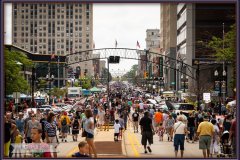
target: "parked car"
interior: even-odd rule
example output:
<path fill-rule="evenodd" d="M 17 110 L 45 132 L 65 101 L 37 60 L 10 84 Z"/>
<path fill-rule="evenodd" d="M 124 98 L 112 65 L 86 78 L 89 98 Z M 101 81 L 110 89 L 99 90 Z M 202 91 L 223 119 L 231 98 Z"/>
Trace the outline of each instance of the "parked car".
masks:
<path fill-rule="evenodd" d="M 41 112 L 44 112 L 52 110 L 52 109 L 51 105 L 42 105 L 39 107 L 37 107 L 38 110 L 39 108 Z"/>
<path fill-rule="evenodd" d="M 174 104 L 175 110 L 174 111 L 176 114 L 181 112 L 181 111 L 187 116 L 194 111 L 195 111 L 195 106 L 193 104 L 187 103 L 176 103 Z"/>

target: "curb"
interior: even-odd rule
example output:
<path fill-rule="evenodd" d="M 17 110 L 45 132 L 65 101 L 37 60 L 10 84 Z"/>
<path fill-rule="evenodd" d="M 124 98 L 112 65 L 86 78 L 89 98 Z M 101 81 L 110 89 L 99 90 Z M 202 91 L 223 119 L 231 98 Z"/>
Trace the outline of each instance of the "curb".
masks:
<path fill-rule="evenodd" d="M 122 149 L 123 155 L 125 155 L 127 157 L 126 147 L 125 142 L 125 133 L 124 131 L 123 135 L 122 139 L 123 137 L 122 145 Z"/>

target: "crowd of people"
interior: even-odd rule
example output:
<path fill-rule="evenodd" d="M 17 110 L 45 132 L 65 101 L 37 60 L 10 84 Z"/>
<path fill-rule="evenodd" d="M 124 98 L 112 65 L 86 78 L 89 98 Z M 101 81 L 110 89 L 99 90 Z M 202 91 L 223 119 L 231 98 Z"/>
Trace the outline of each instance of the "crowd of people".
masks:
<path fill-rule="evenodd" d="M 204 158 L 212 156 L 220 152 L 219 143 L 226 143 L 231 142 L 233 149 L 233 154 L 236 155 L 236 117 L 233 115 L 226 115 L 224 119 L 218 118 L 216 114 L 206 111 L 199 110 L 186 115 L 183 111 L 176 114 L 173 110 L 165 111 L 150 106 L 146 107 L 145 102 L 147 98 L 136 93 L 131 90 L 121 90 L 117 89 L 112 91 L 109 98 L 110 102 L 110 106 L 107 105 L 106 97 L 104 93 L 96 94 L 81 108 L 76 109 L 71 118 L 65 110 L 60 113 L 55 113 L 51 111 L 47 112 L 42 112 L 38 109 L 36 113 L 30 110 L 27 114 L 22 112 L 14 113 L 10 111 L 6 111 L 5 115 L 4 152 L 4 157 L 13 157 L 13 149 L 16 157 L 31 155 L 30 157 L 51 157 L 58 158 L 57 151 L 59 143 L 68 143 L 67 137 L 71 131 L 73 141 L 79 141 L 79 136 L 86 137 L 85 141 L 81 141 L 78 146 L 79 152 L 75 153 L 72 157 L 92 157 L 97 158 L 97 151 L 94 142 L 95 128 L 105 132 L 109 131 L 109 125 L 113 123 L 114 131 L 113 140 L 118 141 L 122 139 L 124 131 L 128 129 L 128 124 L 132 123 L 134 133 L 141 133 L 142 137 L 141 144 L 143 145 L 145 153 L 152 152 L 151 146 L 153 143 L 153 135 L 159 136 L 159 141 L 164 141 L 165 134 L 169 142 L 173 141 L 176 158 L 180 146 L 181 158 L 184 156 L 184 146 L 185 140 L 189 143 L 194 143 L 199 141 L 199 149 L 202 149 Z M 28 149 L 28 153 L 20 153 L 24 150 L 20 147 L 30 148 L 35 144 L 44 148 L 42 152 Z M 224 141 L 220 138 L 228 131 L 229 135 Z"/>

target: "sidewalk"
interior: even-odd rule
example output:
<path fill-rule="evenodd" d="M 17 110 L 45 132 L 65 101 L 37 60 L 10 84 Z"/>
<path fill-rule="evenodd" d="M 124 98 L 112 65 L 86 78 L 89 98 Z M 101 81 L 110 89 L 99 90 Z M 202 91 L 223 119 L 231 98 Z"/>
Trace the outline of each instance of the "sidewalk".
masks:
<path fill-rule="evenodd" d="M 114 141 L 114 129 L 110 129 L 109 131 L 99 131 L 99 129 L 96 129 L 95 133 L 95 137 L 94 140 L 97 152 L 98 158 L 122 158 L 126 157 L 126 153 L 124 145 L 122 141 L 121 140 L 117 142 Z M 68 143 L 61 143 L 58 148 L 59 152 L 59 157 L 62 157 L 66 158 L 66 157 L 70 158 L 72 154 L 78 152 L 78 143 L 83 140 L 85 140 L 85 137 L 82 137 L 78 138 L 78 142 L 73 142 L 71 141 L 71 137 L 72 136 L 68 135 Z"/>

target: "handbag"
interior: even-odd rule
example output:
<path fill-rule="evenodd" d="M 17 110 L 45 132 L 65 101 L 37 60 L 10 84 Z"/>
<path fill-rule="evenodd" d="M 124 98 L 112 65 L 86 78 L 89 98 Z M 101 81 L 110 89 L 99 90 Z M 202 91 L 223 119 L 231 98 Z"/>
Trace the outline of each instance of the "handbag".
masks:
<path fill-rule="evenodd" d="M 86 137 L 87 136 L 87 132 L 84 130 L 83 129 L 82 136 L 82 137 Z"/>

